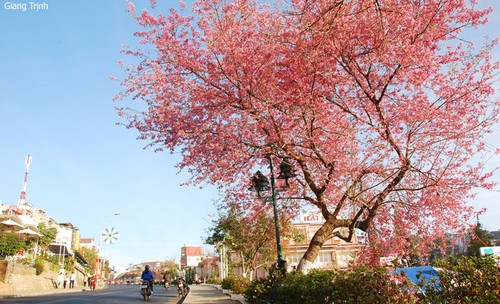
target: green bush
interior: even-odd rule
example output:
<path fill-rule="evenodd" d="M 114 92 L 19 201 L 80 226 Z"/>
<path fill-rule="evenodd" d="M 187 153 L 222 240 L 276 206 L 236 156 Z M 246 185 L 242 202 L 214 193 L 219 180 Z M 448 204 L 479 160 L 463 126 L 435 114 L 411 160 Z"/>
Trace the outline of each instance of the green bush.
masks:
<path fill-rule="evenodd" d="M 315 270 L 306 275 L 298 273 L 289 273 L 283 276 L 277 272 L 273 274 L 268 278 L 253 281 L 248 287 L 245 297 L 250 304 L 276 303 L 289 304 L 299 303 L 307 304 L 330 303 L 342 303 L 346 304 L 353 303 L 403 303 L 407 304 L 416 303 L 418 299 L 414 296 L 406 278 L 393 275 L 383 268 L 358 267 L 347 271 Z"/>
<path fill-rule="evenodd" d="M 43 260 L 36 260 L 34 264 L 34 268 L 36 269 L 36 275 L 39 275 L 44 272 L 45 266 L 44 266 L 45 264 Z"/>
<path fill-rule="evenodd" d="M 232 283 L 231 288 L 230 286 L 231 291 L 235 294 L 244 294 L 249 285 L 250 281 L 248 278 L 241 276 L 235 276 Z"/>
<path fill-rule="evenodd" d="M 280 285 L 284 277 L 276 271 L 276 275 L 271 274 L 268 278 L 260 278 L 252 281 L 247 287 L 245 294 L 245 299 L 251 304 L 263 304 L 274 303 L 274 293 L 278 285 Z"/>
<path fill-rule="evenodd" d="M 302 303 L 306 304 L 327 303 L 332 303 L 331 296 L 333 290 L 333 286 L 331 283 L 335 273 L 331 271 L 314 270 L 306 276 L 300 273 L 294 273 L 284 276 L 282 283 L 276 286 L 276 290 L 275 298 L 271 297 L 274 303 Z"/>
<path fill-rule="evenodd" d="M 269 277 L 256 280 L 250 283 L 245 293 L 246 300 L 251 304 L 317 304 L 321 303 L 350 304 L 376 303 L 413 304 L 419 303 L 470 304 L 500 303 L 500 269 L 498 265 L 499 261 L 490 256 L 484 257 L 467 257 L 454 261 L 438 261 L 435 267 L 439 268 L 439 280 L 431 282 L 422 281 L 417 287 L 405 275 L 396 275 L 391 269 L 379 267 L 365 266 L 360 266 L 345 270 L 313 270 L 308 274 L 292 273 L 282 274 L 277 271 L 271 273 Z M 424 292 L 418 287 L 425 288 Z"/>
<path fill-rule="evenodd" d="M 227 277 L 222 280 L 221 285 L 222 289 L 227 289 L 227 290 L 231 289 L 232 284 L 233 286 L 234 281 L 234 277 L 232 276 L 228 277 Z"/>
<path fill-rule="evenodd" d="M 220 278 L 208 278 L 207 281 L 208 285 L 209 284 L 221 285 L 222 281 Z"/>
<path fill-rule="evenodd" d="M 336 303 L 400 303 L 404 304 L 417 303 L 418 299 L 415 294 L 416 290 L 412 287 L 412 283 L 404 276 L 394 274 L 386 268 L 380 267 L 364 266 L 360 266 L 344 271 L 336 271 L 334 279 L 331 284 L 334 288 L 329 300 Z"/>
<path fill-rule="evenodd" d="M 500 269 L 497 264 L 500 260 L 488 255 L 484 257 L 464 257 L 455 261 L 451 260 L 441 260 L 436 262 L 436 266 L 439 270 L 439 284 L 437 288 L 431 283 L 426 284 L 426 296 L 425 300 L 435 303 L 472 303 L 477 304 L 500 303 Z"/>

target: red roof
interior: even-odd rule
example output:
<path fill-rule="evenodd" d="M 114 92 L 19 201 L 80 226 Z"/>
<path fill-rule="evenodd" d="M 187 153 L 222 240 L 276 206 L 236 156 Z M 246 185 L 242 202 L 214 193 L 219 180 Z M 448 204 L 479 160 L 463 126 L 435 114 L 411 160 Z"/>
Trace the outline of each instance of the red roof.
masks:
<path fill-rule="evenodd" d="M 201 256 L 203 255 L 203 251 L 202 247 L 189 246 L 185 246 L 185 255 L 188 256 Z"/>

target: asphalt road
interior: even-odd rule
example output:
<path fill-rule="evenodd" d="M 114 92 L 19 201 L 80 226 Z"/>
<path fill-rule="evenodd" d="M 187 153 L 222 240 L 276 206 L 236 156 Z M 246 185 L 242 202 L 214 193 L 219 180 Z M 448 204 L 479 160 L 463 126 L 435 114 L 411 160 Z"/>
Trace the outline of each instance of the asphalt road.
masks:
<path fill-rule="evenodd" d="M 0 300 L 0 302 L 9 303 L 52 304 L 81 304 L 86 303 L 99 304 L 103 303 L 108 304 L 119 304 L 128 303 L 132 304 L 147 303 L 157 303 L 180 304 L 184 301 L 182 298 L 178 296 L 177 289 L 173 288 L 166 289 L 161 286 L 155 286 L 154 293 L 149 301 L 145 302 L 140 294 L 140 286 L 134 285 L 115 285 L 101 290 L 59 294 L 41 296 L 10 299 L 6 299 Z"/>

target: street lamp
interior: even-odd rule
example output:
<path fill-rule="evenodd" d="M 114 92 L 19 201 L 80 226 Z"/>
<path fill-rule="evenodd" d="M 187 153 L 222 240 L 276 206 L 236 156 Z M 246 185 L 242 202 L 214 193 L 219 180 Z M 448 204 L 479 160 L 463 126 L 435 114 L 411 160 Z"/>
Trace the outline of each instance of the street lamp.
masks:
<path fill-rule="evenodd" d="M 269 181 L 267 178 L 260 170 L 255 173 L 251 179 L 251 186 L 248 190 L 256 191 L 260 198 L 262 192 L 271 189 L 271 199 L 273 206 L 274 217 L 276 238 L 277 250 L 277 265 L 279 269 L 284 269 L 286 262 L 283 258 L 282 253 L 280 239 L 279 224 L 276 200 L 276 193 L 275 180 L 273 168 L 273 163 L 271 157 L 267 156 L 269 160 L 271 177 L 270 188 L 269 185 Z M 280 165 L 280 173 L 278 176 L 279 179 L 285 179 L 286 186 L 289 187 L 288 179 L 292 177 L 296 176 L 292 167 L 287 159 L 285 158 Z"/>

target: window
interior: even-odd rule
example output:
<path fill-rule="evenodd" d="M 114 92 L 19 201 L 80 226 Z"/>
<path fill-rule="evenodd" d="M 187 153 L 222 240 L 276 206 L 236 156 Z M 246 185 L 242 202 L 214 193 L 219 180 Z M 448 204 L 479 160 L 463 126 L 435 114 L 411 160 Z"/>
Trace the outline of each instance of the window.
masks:
<path fill-rule="evenodd" d="M 326 263 L 332 262 L 332 253 L 330 252 L 320 252 L 315 262 Z"/>
<path fill-rule="evenodd" d="M 301 257 L 302 259 L 303 253 L 294 253 L 289 257 L 287 258 L 291 261 L 287 261 L 290 263 L 296 263 L 300 262 Z"/>

